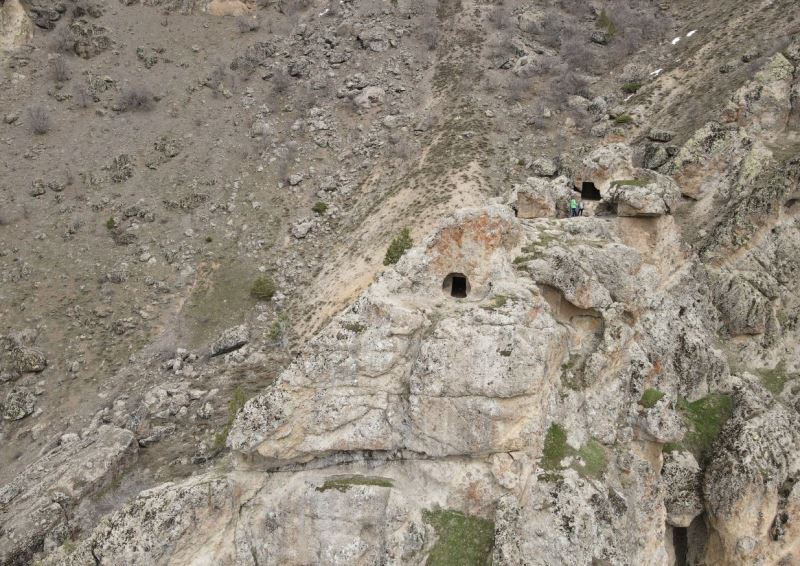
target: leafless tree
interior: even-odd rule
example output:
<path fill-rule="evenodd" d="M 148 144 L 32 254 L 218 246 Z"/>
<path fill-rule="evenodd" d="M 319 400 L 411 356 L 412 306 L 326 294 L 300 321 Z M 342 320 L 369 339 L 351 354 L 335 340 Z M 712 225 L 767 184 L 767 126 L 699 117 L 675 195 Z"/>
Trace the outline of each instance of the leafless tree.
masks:
<path fill-rule="evenodd" d="M 69 68 L 65 58 L 61 54 L 52 60 L 50 66 L 53 79 L 57 82 L 61 83 L 69 80 L 70 76 Z"/>
<path fill-rule="evenodd" d="M 154 105 L 154 98 L 151 92 L 145 86 L 136 85 L 125 88 L 122 93 L 120 100 L 120 108 L 124 111 L 148 111 L 152 109 Z"/>

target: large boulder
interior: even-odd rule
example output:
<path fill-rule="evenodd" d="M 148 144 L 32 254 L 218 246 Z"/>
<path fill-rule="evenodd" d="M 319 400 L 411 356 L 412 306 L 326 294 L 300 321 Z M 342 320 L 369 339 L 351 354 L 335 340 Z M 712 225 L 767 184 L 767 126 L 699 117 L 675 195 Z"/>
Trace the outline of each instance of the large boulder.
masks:
<path fill-rule="evenodd" d="M 671 212 L 680 196 L 680 191 L 676 184 L 667 176 L 638 169 L 633 172 L 636 177 L 631 179 L 614 181 L 611 185 L 606 198 L 616 205 L 617 216 L 641 216 L 645 217 L 660 216 Z"/>
<path fill-rule="evenodd" d="M 574 195 L 569 181 L 566 177 L 559 177 L 553 180 L 541 178 L 529 177 L 524 184 L 514 186 L 512 197 L 512 205 L 515 209 L 519 218 L 551 218 L 566 215 L 569 199 Z"/>
<path fill-rule="evenodd" d="M 26 12 L 19 0 L 5 0 L 0 6 L 0 53 L 18 48 L 33 38 L 33 22 Z"/>

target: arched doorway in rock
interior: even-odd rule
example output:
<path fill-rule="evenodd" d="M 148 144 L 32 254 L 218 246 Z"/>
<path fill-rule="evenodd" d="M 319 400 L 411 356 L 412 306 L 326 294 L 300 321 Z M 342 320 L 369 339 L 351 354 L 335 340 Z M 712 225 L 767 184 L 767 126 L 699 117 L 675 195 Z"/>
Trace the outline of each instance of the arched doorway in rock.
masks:
<path fill-rule="evenodd" d="M 597 201 L 601 200 L 601 196 L 600 191 L 596 187 L 594 183 L 590 181 L 583 181 L 581 187 L 581 198 L 585 200 Z"/>
<path fill-rule="evenodd" d="M 445 293 L 455 298 L 465 298 L 468 296 L 470 289 L 470 285 L 467 276 L 462 273 L 453 272 L 447 275 L 443 281 L 442 288 Z"/>

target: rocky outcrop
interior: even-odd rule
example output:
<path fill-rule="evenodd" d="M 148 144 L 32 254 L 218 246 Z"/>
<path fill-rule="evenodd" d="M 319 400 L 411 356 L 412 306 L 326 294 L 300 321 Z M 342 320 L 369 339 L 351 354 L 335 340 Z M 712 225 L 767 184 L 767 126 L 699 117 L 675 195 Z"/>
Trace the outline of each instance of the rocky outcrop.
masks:
<path fill-rule="evenodd" d="M 524 184 L 514 186 L 511 198 L 512 205 L 515 209 L 518 217 L 526 219 L 537 218 L 552 218 L 568 215 L 569 201 L 574 195 L 570 181 L 565 177 L 559 177 L 553 180 L 535 177 L 529 177 Z"/>
<path fill-rule="evenodd" d="M 137 447 L 133 434 L 129 431 L 105 424 L 81 437 L 74 434 L 64 435 L 56 446 L 18 477 L 0 488 L 0 523 L 4 526 L 0 531 L 0 564 L 26 564 L 36 552 L 49 552 L 62 544 L 71 534 L 70 516 L 73 510 L 82 500 L 109 485 L 137 452 Z"/>
<path fill-rule="evenodd" d="M 23 45 L 33 38 L 33 22 L 22 5 L 19 0 L 6 0 L 0 7 L 0 53 L 13 50 Z"/>

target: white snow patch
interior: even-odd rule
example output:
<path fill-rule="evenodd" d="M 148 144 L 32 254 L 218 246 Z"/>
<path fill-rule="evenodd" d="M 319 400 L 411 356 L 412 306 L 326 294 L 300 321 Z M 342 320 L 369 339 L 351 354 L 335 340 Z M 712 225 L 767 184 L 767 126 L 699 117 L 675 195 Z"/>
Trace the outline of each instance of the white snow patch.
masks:
<path fill-rule="evenodd" d="M 624 102 L 626 102 L 630 100 L 635 94 L 632 94 L 630 95 L 624 99 Z"/>
<path fill-rule="evenodd" d="M 681 39 L 681 37 L 677 37 L 673 39 L 671 43 L 673 44 L 671 45 L 676 45 Z"/>
<path fill-rule="evenodd" d="M 692 37 L 698 30 L 693 30 L 689 32 L 688 32 L 686 36 L 688 39 L 688 37 Z"/>
<path fill-rule="evenodd" d="M 327 7 L 323 12 L 319 13 L 319 17 L 321 17 L 325 15 L 329 12 L 329 9 Z"/>
<path fill-rule="evenodd" d="M 664 69 L 660 68 L 656 70 L 655 70 L 650 73 L 650 76 L 658 76 L 663 70 Z"/>

